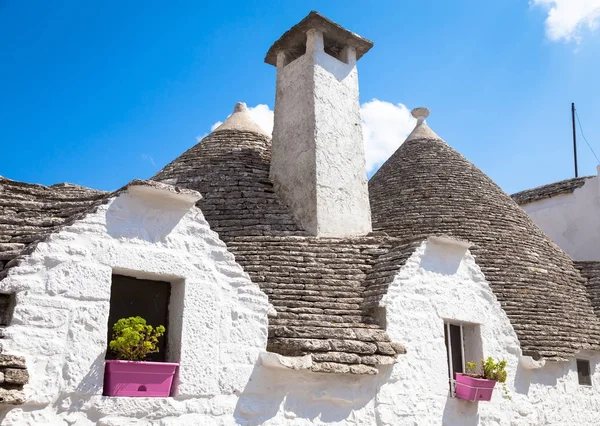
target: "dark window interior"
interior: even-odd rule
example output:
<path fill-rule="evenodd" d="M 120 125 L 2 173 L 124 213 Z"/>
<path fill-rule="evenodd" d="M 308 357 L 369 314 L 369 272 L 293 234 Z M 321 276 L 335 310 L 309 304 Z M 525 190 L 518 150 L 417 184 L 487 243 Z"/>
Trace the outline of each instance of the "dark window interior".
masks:
<path fill-rule="evenodd" d="M 301 40 L 295 45 L 289 47 L 286 51 L 286 61 L 285 65 L 290 63 L 302 56 L 306 53 L 306 48 L 307 40 L 306 33 Z"/>
<path fill-rule="evenodd" d="M 342 53 L 344 46 L 340 44 L 335 42 L 329 38 L 324 35 L 324 51 L 329 55 L 337 59 L 342 62 L 347 63 L 347 59 L 343 57 Z"/>
<path fill-rule="evenodd" d="M 449 375 L 451 379 L 455 379 L 455 373 L 463 373 L 463 360 L 462 347 L 463 343 L 461 337 L 461 326 L 446 323 L 444 326 L 444 333 L 446 348 L 447 350 L 448 366 Z"/>
<path fill-rule="evenodd" d="M 591 376 L 590 371 L 590 363 L 588 360 L 584 360 L 578 359 L 577 361 L 578 379 L 580 385 L 592 386 Z"/>
<path fill-rule="evenodd" d="M 452 365 L 454 373 L 463 373 L 462 345 L 461 334 L 460 326 L 450 324 L 449 328 L 450 330 L 450 338 L 452 350 Z"/>
<path fill-rule="evenodd" d="M 13 307 L 13 298 L 11 294 L 0 294 L 0 326 L 9 325 L 11 320 Z"/>
<path fill-rule="evenodd" d="M 141 316 L 152 326 L 164 325 L 166 329 L 165 335 L 159 341 L 159 352 L 148 356 L 147 361 L 165 361 L 166 353 L 166 345 L 168 330 L 168 308 L 171 288 L 168 282 L 146 280 L 113 274 L 111 289 L 110 309 L 108 325 L 108 343 L 112 338 L 112 327 L 120 318 L 135 316 Z M 107 359 L 115 358 L 108 348 L 107 353 Z"/>

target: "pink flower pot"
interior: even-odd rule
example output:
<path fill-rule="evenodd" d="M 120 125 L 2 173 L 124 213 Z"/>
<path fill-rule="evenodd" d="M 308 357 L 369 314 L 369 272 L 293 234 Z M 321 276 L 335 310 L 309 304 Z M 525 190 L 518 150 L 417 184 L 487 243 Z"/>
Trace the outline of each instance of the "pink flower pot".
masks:
<path fill-rule="evenodd" d="M 455 394 L 457 398 L 472 401 L 490 401 L 496 381 L 487 379 L 475 378 L 460 373 L 456 373 L 456 383 Z"/>
<path fill-rule="evenodd" d="M 170 395 L 173 378 L 179 365 L 178 363 L 151 362 L 128 361 L 118 360 L 106 360 L 105 369 L 104 395 L 109 396 L 150 397 L 167 397 Z"/>

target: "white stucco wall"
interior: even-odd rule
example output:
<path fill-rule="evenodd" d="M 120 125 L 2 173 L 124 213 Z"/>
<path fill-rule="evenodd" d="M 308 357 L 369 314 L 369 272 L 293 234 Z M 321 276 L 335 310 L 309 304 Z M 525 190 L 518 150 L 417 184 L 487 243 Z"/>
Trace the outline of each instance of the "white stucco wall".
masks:
<path fill-rule="evenodd" d="M 415 252 L 397 276 L 383 301 L 387 314 L 387 330 L 391 338 L 406 345 L 407 351 L 394 366 L 383 366 L 376 377 L 336 376 L 282 370 L 256 369 L 238 404 L 238 418 L 256 425 L 294 425 L 427 426 L 432 425 L 455 426 L 483 425 L 488 426 L 594 426 L 600 424 L 600 354 L 587 353 L 580 356 L 591 361 L 594 387 L 585 387 L 578 384 L 575 360 L 565 363 L 549 363 L 537 370 L 526 370 L 519 363 L 520 350 L 516 334 L 469 251 L 454 245 L 424 242 Z M 499 384 L 491 402 L 474 403 L 449 397 L 447 361 L 443 329 L 444 320 L 478 324 L 480 350 L 483 355 L 507 360 L 509 375 L 507 387 L 511 399 L 505 398 Z"/>
<path fill-rule="evenodd" d="M 7 328 L 1 347 L 7 353 L 25 356 L 31 382 L 24 388 L 29 402 L 6 413 L 2 425 L 77 424 L 134 424 L 134 418 L 158 419 L 198 412 L 217 418 L 228 404 L 236 403 L 234 392 L 240 392 L 248 381 L 259 353 L 266 347 L 268 302 L 266 296 L 250 280 L 209 226 L 198 209 L 178 200 L 151 193 L 134 195 L 131 191 L 121 195 L 82 220 L 50 237 L 48 241 L 40 244 L 32 255 L 0 282 L 0 292 L 16 292 L 16 305 L 11 326 Z M 135 277 L 173 282 L 170 306 L 168 360 L 180 362 L 177 390 L 177 398 L 110 398 L 102 396 L 104 363 L 112 272 Z M 199 407 L 212 406 L 208 411 Z"/>
<path fill-rule="evenodd" d="M 519 363 L 520 350 L 516 334 L 470 252 L 456 245 L 424 242 L 407 262 L 395 279 L 383 301 L 387 311 L 389 336 L 407 346 L 407 354 L 399 359 L 388 382 L 382 388 L 377 398 L 377 411 L 382 424 L 389 425 L 512 425 L 600 425 L 600 354 L 581 354 L 591 360 L 594 388 L 579 386 L 575 358 L 568 363 L 548 363 L 538 370 L 525 370 Z M 480 350 L 483 355 L 506 360 L 508 373 L 507 388 L 512 400 L 506 398 L 498 384 L 490 402 L 473 403 L 449 397 L 448 372 L 443 326 L 445 320 L 479 325 Z"/>
<path fill-rule="evenodd" d="M 0 283 L 0 291 L 17 291 L 17 305 L 3 345 L 4 351 L 25 356 L 32 379 L 26 390 L 29 400 L 26 405 L 1 411 L 2 425 L 271 425 L 371 425 L 382 426 L 413 425 L 600 425 L 600 355 L 588 354 L 594 373 L 592 388 L 578 386 L 575 362 L 547 365 L 537 370 L 524 370 L 518 363 L 520 352 L 516 335 L 470 253 L 454 245 L 424 242 L 402 268 L 384 299 L 389 335 L 408 349 L 394 366 L 383 366 L 377 376 L 332 375 L 263 367 L 259 354 L 266 348 L 267 298 L 251 283 L 195 208 L 159 207 L 157 200 L 124 195 L 39 245 L 33 255 Z M 182 303 L 180 351 L 169 351 L 169 358 L 180 356 L 181 368 L 177 396 L 169 398 L 114 398 L 101 396 L 111 273 L 115 271 L 143 278 L 158 278 L 176 283 L 173 299 Z M 481 353 L 508 360 L 510 401 L 497 388 L 491 402 L 472 403 L 449 398 L 443 327 L 444 319 L 480 324 Z"/>
<path fill-rule="evenodd" d="M 576 260 L 600 260 L 600 180 L 597 176 L 586 180 L 584 185 L 571 193 L 558 195 L 552 198 L 538 201 L 521 206 L 530 216 L 537 225 L 564 251 Z"/>
<path fill-rule="evenodd" d="M 280 53 L 278 59 L 271 173 L 277 191 L 290 207 L 296 217 L 308 231 L 315 235 L 336 237 L 364 235 L 371 231 L 371 220 L 359 99 L 358 80 L 355 51 L 348 47 L 344 53 L 347 61 L 343 62 L 325 53 L 323 34 L 316 30 L 309 30 L 307 34 L 306 53 L 287 65 L 284 51 Z"/>
<path fill-rule="evenodd" d="M 425 425 L 464 426 L 476 425 L 495 426 L 592 426 L 600 424 L 600 354 L 580 354 L 591 361 L 594 388 L 579 386 L 575 360 L 565 363 L 549 363 L 537 370 L 526 370 L 519 363 L 520 349 L 515 332 L 470 253 L 454 245 L 424 242 L 415 252 L 397 276 L 383 301 L 387 314 L 387 329 L 390 337 L 406 346 L 408 354 L 399 356 L 396 365 L 381 367 L 378 376 L 364 377 L 341 375 L 326 375 L 285 370 L 256 369 L 252 380 L 245 389 L 238 404 L 238 418 L 254 425 L 328 425 L 421 426 Z M 509 376 L 507 386 L 511 399 L 504 397 L 501 386 L 497 385 L 492 401 L 476 403 L 449 398 L 447 359 L 443 330 L 444 320 L 478 324 L 479 340 L 481 354 L 507 360 Z"/>

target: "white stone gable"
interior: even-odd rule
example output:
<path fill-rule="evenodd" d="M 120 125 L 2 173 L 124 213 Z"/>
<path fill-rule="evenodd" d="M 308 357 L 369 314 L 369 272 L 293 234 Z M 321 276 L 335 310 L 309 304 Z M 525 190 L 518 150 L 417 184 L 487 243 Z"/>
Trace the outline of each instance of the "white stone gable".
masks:
<path fill-rule="evenodd" d="M 30 384 L 25 387 L 28 403 L 7 413 L 6 424 L 59 424 L 68 419 L 80 419 L 82 424 L 93 424 L 106 416 L 139 417 L 139 408 L 131 407 L 140 400 L 102 397 L 104 360 L 112 273 L 172 282 L 169 324 L 168 359 L 181 362 L 177 388 L 179 398 L 226 396 L 242 390 L 267 339 L 267 298 L 242 270 L 215 233 L 211 231 L 200 210 L 173 198 L 168 202 L 154 194 L 138 194 L 127 191 L 83 219 L 57 233 L 44 242 L 0 283 L 0 291 L 16 293 L 16 304 L 11 325 L 3 342 L 3 351 L 25 356 L 31 376 Z M 159 408 L 178 403 L 169 399 L 143 398 L 152 408 L 143 414 L 152 418 L 197 411 L 181 402 L 175 411 Z"/>

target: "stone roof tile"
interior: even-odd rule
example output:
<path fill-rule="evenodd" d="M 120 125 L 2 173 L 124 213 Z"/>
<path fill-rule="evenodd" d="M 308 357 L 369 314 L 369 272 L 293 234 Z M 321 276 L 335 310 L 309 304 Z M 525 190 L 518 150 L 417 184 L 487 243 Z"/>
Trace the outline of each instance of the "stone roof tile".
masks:
<path fill-rule="evenodd" d="M 577 189 L 583 186 L 587 180 L 595 176 L 587 176 L 583 177 L 572 178 L 526 190 L 511 195 L 514 201 L 520 205 L 528 204 L 537 201 L 554 197 L 558 195 L 572 193 Z"/>
<path fill-rule="evenodd" d="M 237 261 L 268 296 L 277 314 L 269 318 L 269 331 L 268 350 L 287 356 L 312 356 L 312 371 L 360 374 L 372 374 L 377 372 L 373 365 L 393 363 L 397 353 L 404 353 L 402 345 L 390 342 L 386 333 L 365 307 L 364 295 L 369 273 L 378 263 L 378 258 L 394 245 L 394 240 L 384 234 L 344 239 L 310 237 L 295 221 L 288 208 L 278 197 L 269 178 L 271 140 L 263 134 L 246 129 L 217 129 L 158 173 L 153 179 L 196 190 L 204 196 L 198 203 L 210 225 L 227 244 Z"/>
<path fill-rule="evenodd" d="M 513 325 L 524 353 L 536 353 L 550 359 L 566 359 L 582 348 L 600 349 L 600 322 L 594 313 L 587 294 L 584 280 L 570 258 L 543 233 L 520 207 L 480 170 L 438 137 L 425 136 L 407 141 L 396 151 L 370 180 L 369 185 L 374 230 L 380 230 L 403 240 L 419 240 L 431 235 L 447 235 L 474 243 L 471 250 L 496 296 Z M 418 134 L 432 135 L 427 129 L 421 129 Z"/>
<path fill-rule="evenodd" d="M 113 197 L 131 187 L 139 188 L 143 187 L 151 188 L 178 196 L 184 196 L 194 200 L 200 199 L 200 195 L 195 191 L 177 188 L 163 183 L 136 179 L 117 191 L 107 192 L 67 183 L 56 184 L 51 186 L 46 186 L 15 181 L 0 176 L 0 280 L 8 274 L 8 270 L 18 264 L 20 259 L 34 250 L 37 243 L 43 240 L 52 234 L 82 218 Z"/>
<path fill-rule="evenodd" d="M 585 285 L 594 310 L 597 316 L 600 317 L 600 261 L 574 261 L 575 266 L 587 280 Z"/>
<path fill-rule="evenodd" d="M 0 280 L 5 276 L 9 268 L 17 263 L 17 258 L 30 252 L 37 243 L 63 226 L 70 224 L 82 217 L 91 209 L 105 201 L 110 194 L 77 185 L 64 183 L 48 186 L 20 182 L 0 177 Z"/>

